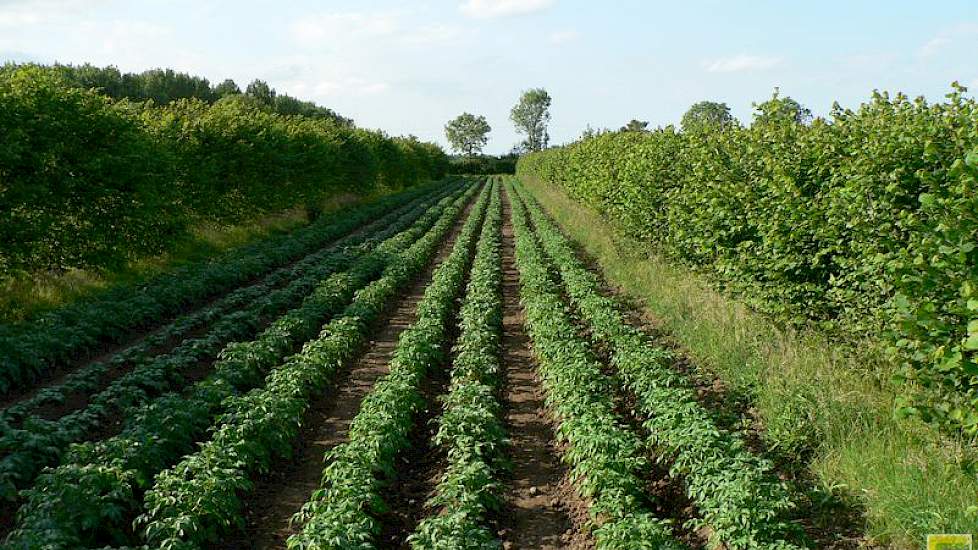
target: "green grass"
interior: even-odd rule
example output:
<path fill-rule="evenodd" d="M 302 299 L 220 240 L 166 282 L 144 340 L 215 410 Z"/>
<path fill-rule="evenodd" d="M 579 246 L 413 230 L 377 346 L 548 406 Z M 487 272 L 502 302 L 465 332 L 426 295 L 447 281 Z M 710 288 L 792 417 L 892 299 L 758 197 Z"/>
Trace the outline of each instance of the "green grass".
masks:
<path fill-rule="evenodd" d="M 0 323 L 18 321 L 46 310 L 50 310 L 116 285 L 137 283 L 150 279 L 155 275 L 186 264 L 203 261 L 230 250 L 274 235 L 292 231 L 309 223 L 308 213 L 304 207 L 298 207 L 234 225 L 210 223 L 201 224 L 193 228 L 184 239 L 176 243 L 173 249 L 162 255 L 138 258 L 117 269 L 72 269 L 61 272 L 37 272 L 20 274 L 0 280 Z M 328 212 L 369 199 L 346 194 L 334 197 L 321 207 L 322 212 Z"/>
<path fill-rule="evenodd" d="M 975 454 L 964 443 L 944 437 L 933 428 L 917 420 L 897 420 L 892 414 L 897 391 L 888 381 L 893 368 L 883 359 L 875 340 L 840 345 L 815 332 L 790 332 L 711 288 L 707 279 L 652 253 L 640 243 L 628 242 L 617 234 L 596 213 L 569 199 L 563 192 L 531 180 L 523 183 L 576 242 L 600 264 L 606 278 L 628 297 L 642 304 L 659 329 L 665 331 L 696 363 L 705 375 L 719 377 L 732 391 L 747 396 L 763 426 L 763 436 L 774 453 L 804 463 L 819 489 L 853 500 L 864 513 L 866 534 L 873 542 L 899 548 L 922 548 L 928 533 L 978 533 L 978 474 L 975 470 Z"/>

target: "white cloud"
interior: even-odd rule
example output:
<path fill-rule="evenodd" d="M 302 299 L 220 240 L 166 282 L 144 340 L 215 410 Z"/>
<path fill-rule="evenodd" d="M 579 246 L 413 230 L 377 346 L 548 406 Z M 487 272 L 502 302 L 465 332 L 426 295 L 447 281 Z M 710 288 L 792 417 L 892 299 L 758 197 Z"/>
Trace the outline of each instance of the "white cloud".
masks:
<path fill-rule="evenodd" d="M 779 57 L 749 55 L 745 54 L 741 54 L 735 56 L 717 59 L 704 64 L 707 71 L 712 72 L 726 73 L 731 72 L 740 72 L 769 69 L 779 65 L 783 60 Z"/>
<path fill-rule="evenodd" d="M 919 48 L 918 53 L 921 57 L 932 57 L 940 53 L 952 45 L 956 47 L 965 47 L 961 42 L 967 42 L 971 44 L 969 47 L 974 47 L 978 46 L 978 23 L 961 23 L 942 30 L 936 35 Z"/>
<path fill-rule="evenodd" d="M 96 2 L 87 2 L 83 0 L 10 0 L 8 1 L 0 1 L 0 27 L 17 27 L 37 25 L 59 19 L 65 19 L 97 4 Z"/>
<path fill-rule="evenodd" d="M 459 38 L 463 35 L 462 29 L 453 25 L 439 24 L 435 24 L 411 30 L 403 34 L 402 38 L 405 43 L 415 45 L 429 45 L 450 42 Z"/>
<path fill-rule="evenodd" d="M 291 73 L 291 78 L 283 78 L 275 79 L 275 85 L 278 90 L 303 99 L 324 100 L 328 101 L 337 97 L 354 98 L 382 94 L 391 89 L 391 84 L 387 81 L 358 75 L 351 67 L 336 65 L 319 65 L 306 60 L 286 66 L 284 72 Z M 279 68 L 267 71 L 268 75 L 285 74 Z"/>
<path fill-rule="evenodd" d="M 375 38 L 392 35 L 399 30 L 400 24 L 399 18 L 394 13 L 383 13 L 370 15 L 362 13 L 332 13 L 305 17 L 291 25 L 292 36 L 301 43 L 306 45 L 341 44 L 346 40 L 357 38 Z"/>
<path fill-rule="evenodd" d="M 302 47 L 328 47 L 339 50 L 382 49 L 397 44 L 421 46 L 446 43 L 463 36 L 462 28 L 442 23 L 422 25 L 415 14 L 399 11 L 390 11 L 377 13 L 330 13 L 304 17 L 292 23 L 289 28 L 290 36 Z"/>
<path fill-rule="evenodd" d="M 561 45 L 575 41 L 580 37 L 580 33 L 572 29 L 567 30 L 557 31 L 550 34 L 549 39 L 550 42 L 555 45 Z"/>
<path fill-rule="evenodd" d="M 554 5 L 556 0 L 468 0 L 460 6 L 461 12 L 470 17 L 481 19 L 488 19 L 528 14 L 544 10 Z"/>
<path fill-rule="evenodd" d="M 951 44 L 952 41 L 950 37 L 946 35 L 938 35 L 931 39 L 920 48 L 919 54 L 925 57 L 933 56 L 945 47 Z"/>

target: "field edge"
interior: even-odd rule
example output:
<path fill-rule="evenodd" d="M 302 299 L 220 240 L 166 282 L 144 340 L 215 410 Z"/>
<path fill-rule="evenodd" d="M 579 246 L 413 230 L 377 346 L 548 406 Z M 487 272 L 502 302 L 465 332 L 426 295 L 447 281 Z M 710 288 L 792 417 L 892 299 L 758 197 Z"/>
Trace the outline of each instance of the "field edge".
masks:
<path fill-rule="evenodd" d="M 521 178 L 524 185 L 559 224 L 597 263 L 606 278 L 627 298 L 636 301 L 657 326 L 697 362 L 704 375 L 720 378 L 724 384 L 747 396 L 767 443 L 777 451 L 804 457 L 807 471 L 823 492 L 854 500 L 864 511 L 867 538 L 898 548 L 918 548 L 929 532 L 974 532 L 978 519 L 972 495 L 978 494 L 978 480 L 967 472 L 977 457 L 963 443 L 939 435 L 934 428 L 915 420 L 895 420 L 892 413 L 896 395 L 887 383 L 886 365 L 868 353 L 861 354 L 836 346 L 817 333 L 787 333 L 760 315 L 710 288 L 703 278 L 629 243 L 621 247 L 622 238 L 594 212 L 569 198 L 563 191 L 529 178 Z"/>

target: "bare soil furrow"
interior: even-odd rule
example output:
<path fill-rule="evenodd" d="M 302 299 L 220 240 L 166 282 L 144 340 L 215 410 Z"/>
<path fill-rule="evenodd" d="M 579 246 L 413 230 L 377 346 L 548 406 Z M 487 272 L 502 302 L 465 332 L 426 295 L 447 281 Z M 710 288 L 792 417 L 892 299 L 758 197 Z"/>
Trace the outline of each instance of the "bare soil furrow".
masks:
<path fill-rule="evenodd" d="M 524 330 L 522 308 L 519 302 L 519 275 L 515 262 L 514 239 L 508 195 L 504 201 L 502 258 L 503 266 L 503 361 L 505 377 L 503 395 L 506 425 L 511 443 L 509 451 L 512 467 L 504 500 L 504 509 L 499 518 L 499 534 L 505 548 L 562 549 L 580 549 L 593 547 L 593 542 L 581 529 L 588 507 L 575 493 L 571 483 L 566 479 L 567 469 L 560 461 L 552 424 L 545 408 L 543 391 L 535 373 L 529 338 Z"/>
<path fill-rule="evenodd" d="M 421 300 L 436 268 L 449 254 L 460 230 L 472 207 L 470 202 L 432 263 L 414 284 L 378 323 L 365 353 L 339 373 L 335 384 L 312 404 L 306 417 L 291 459 L 272 468 L 271 472 L 257 480 L 255 490 L 245 498 L 245 530 L 213 546 L 214 549 L 257 549 L 284 548 L 287 538 L 295 532 L 289 521 L 320 485 L 324 455 L 332 448 L 346 441 L 351 423 L 359 411 L 361 402 L 369 393 L 378 379 L 388 372 L 389 364 L 402 332 L 415 322 L 417 305 Z"/>

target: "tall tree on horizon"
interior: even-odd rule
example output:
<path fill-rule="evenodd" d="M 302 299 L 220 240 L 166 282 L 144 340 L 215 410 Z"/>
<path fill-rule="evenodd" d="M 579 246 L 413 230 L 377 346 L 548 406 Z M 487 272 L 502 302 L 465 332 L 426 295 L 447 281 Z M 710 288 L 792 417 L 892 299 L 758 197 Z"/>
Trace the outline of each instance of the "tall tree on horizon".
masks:
<path fill-rule="evenodd" d="M 226 79 L 213 88 L 214 94 L 219 98 L 226 97 L 224 96 L 241 94 L 241 91 L 239 87 L 233 79 Z"/>
<path fill-rule="evenodd" d="M 510 117 L 515 126 L 517 132 L 527 136 L 523 143 L 523 148 L 529 152 L 545 149 L 549 141 L 549 135 L 547 131 L 547 126 L 551 118 L 549 110 L 552 100 L 546 90 L 542 88 L 537 88 L 524 91 L 519 101 L 511 110 Z"/>
<path fill-rule="evenodd" d="M 481 152 L 483 148 L 488 142 L 488 134 L 492 129 L 483 115 L 478 116 L 465 112 L 447 123 L 445 127 L 446 137 L 454 151 L 461 152 L 470 157 Z"/>
<path fill-rule="evenodd" d="M 811 111 L 789 96 L 781 96 L 779 87 L 775 87 L 772 98 L 764 102 L 753 104 L 755 111 L 753 124 L 765 124 L 779 122 L 793 122 L 799 124 L 805 124 L 813 120 Z"/>
<path fill-rule="evenodd" d="M 683 116 L 681 122 L 682 131 L 687 132 L 707 128 L 722 128 L 735 123 L 736 119 L 731 115 L 729 106 L 725 103 L 710 101 L 701 101 L 692 105 Z"/>
<path fill-rule="evenodd" d="M 649 122 L 647 121 L 642 121 L 635 119 L 631 119 L 625 126 L 621 127 L 619 131 L 626 132 L 646 132 Z"/>
<path fill-rule="evenodd" d="M 259 102 L 270 107 L 274 106 L 275 103 L 276 91 L 268 85 L 268 83 L 259 79 L 254 79 L 246 88 L 245 94 L 253 98 Z"/>

